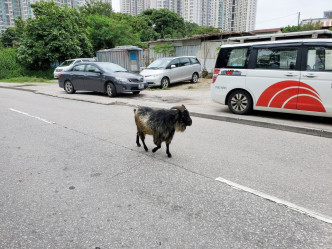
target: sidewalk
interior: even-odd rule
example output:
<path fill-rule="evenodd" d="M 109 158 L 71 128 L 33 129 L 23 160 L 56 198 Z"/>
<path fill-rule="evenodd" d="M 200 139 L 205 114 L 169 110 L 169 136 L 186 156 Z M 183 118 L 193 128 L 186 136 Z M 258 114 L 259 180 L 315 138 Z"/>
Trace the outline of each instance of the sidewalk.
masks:
<path fill-rule="evenodd" d="M 172 87 L 168 90 L 160 90 L 156 89 L 146 90 L 135 96 L 130 94 L 119 96 L 115 98 L 110 98 L 106 95 L 96 93 L 80 91 L 74 94 L 68 94 L 56 84 L 36 83 L 0 83 L 0 88 L 5 88 L 29 91 L 39 94 L 94 103 L 108 105 L 145 106 L 164 108 L 169 108 L 183 103 L 187 108 L 192 116 L 250 125 L 299 133 L 330 138 L 332 138 L 332 118 L 324 118 L 308 116 L 275 113 L 271 112 L 255 112 L 251 115 L 244 116 L 231 114 L 228 107 L 215 103 L 211 99 L 210 94 L 209 83 L 197 88 L 189 89 L 187 85 L 183 85 Z M 189 85 L 194 87 L 196 85 Z"/>

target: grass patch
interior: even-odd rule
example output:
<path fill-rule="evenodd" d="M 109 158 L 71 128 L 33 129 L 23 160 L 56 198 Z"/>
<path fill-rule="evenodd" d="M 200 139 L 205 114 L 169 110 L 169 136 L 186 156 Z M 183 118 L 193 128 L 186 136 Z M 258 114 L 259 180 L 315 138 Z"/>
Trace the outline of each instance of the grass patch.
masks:
<path fill-rule="evenodd" d="M 0 82 L 17 83 L 33 82 L 40 83 L 57 83 L 57 81 L 48 79 L 41 78 L 35 77 L 16 77 L 12 78 L 6 79 L 1 79 Z"/>
<path fill-rule="evenodd" d="M 194 89 L 196 87 L 192 86 L 188 86 L 187 89 Z"/>

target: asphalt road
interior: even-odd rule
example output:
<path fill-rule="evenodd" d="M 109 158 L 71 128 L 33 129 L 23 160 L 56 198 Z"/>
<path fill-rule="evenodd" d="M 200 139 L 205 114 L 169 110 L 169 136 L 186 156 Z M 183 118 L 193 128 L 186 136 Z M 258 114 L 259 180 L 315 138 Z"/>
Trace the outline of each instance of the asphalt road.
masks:
<path fill-rule="evenodd" d="M 164 145 L 155 155 L 151 152 L 153 144 L 150 136 L 146 142 L 150 150 L 146 152 L 141 148 L 135 147 L 136 129 L 133 116 L 133 108 L 122 106 L 104 105 L 57 98 L 20 91 L 0 89 L 0 248 L 204 248 L 332 248 L 332 174 L 331 170 L 332 148 L 331 139 L 238 124 L 193 117 L 193 125 L 183 133 L 176 133 L 170 148 L 173 158 L 167 158 Z"/>

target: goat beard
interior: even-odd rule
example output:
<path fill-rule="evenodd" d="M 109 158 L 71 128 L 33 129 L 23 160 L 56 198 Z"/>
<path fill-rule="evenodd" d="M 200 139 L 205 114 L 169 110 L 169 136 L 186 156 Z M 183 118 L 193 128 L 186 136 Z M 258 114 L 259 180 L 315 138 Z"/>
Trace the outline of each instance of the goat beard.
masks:
<path fill-rule="evenodd" d="M 178 132 L 184 132 L 186 129 L 186 125 L 182 123 L 177 122 L 175 126 L 175 130 Z"/>

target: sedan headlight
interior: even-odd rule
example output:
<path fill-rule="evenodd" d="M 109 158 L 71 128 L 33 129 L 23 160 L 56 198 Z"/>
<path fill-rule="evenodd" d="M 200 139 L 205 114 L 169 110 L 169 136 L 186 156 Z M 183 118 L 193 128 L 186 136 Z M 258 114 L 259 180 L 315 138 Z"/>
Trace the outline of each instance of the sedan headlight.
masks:
<path fill-rule="evenodd" d="M 115 77 L 116 80 L 124 82 L 130 82 L 127 78 L 119 77 Z"/>

